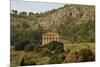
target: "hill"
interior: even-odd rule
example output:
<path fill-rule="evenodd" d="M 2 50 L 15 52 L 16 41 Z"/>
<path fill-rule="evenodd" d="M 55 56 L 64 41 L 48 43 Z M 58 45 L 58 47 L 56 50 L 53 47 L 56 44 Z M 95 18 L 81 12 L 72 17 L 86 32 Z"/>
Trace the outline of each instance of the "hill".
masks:
<path fill-rule="evenodd" d="M 16 10 L 12 10 L 11 15 L 11 53 L 11 66 L 14 67 L 17 65 L 18 66 L 36 65 L 49 64 L 59 64 L 66 63 L 85 62 L 95 61 L 95 6 L 91 5 L 80 5 L 68 4 L 63 7 L 56 9 L 50 10 L 52 11 L 47 11 L 43 13 L 38 13 L 30 12 L 28 13 L 24 11 L 23 12 L 19 12 Z M 65 42 L 51 42 L 44 46 L 41 46 L 41 44 L 42 34 L 47 32 L 53 32 L 57 33 L 65 39 L 61 39 Z M 68 43 L 65 43 L 66 42 Z"/>
<path fill-rule="evenodd" d="M 39 40 L 40 38 L 42 33 L 49 32 L 56 32 L 60 34 L 61 36 L 66 38 L 69 39 L 70 43 L 74 43 L 79 42 L 77 43 L 88 42 L 95 42 L 95 6 L 91 5 L 76 5 L 72 4 L 72 5 L 69 4 L 57 9 L 50 10 L 52 11 L 47 11 L 43 13 L 36 13 L 30 12 L 28 15 L 27 12 L 21 12 L 19 13 L 15 10 L 14 9 L 11 13 L 11 39 L 13 40 L 11 40 L 13 44 L 15 44 L 15 40 L 19 41 L 18 40 L 18 39 L 22 40 L 23 39 L 28 39 L 35 40 L 33 39 L 35 38 L 34 37 L 32 38 L 33 33 L 32 31 L 36 32 L 40 34 L 40 37 L 37 38 L 39 39 L 35 39 L 36 40 Z M 26 37 L 20 37 L 26 35 L 24 36 L 29 35 Z M 20 38 L 17 37 L 19 36 Z"/>

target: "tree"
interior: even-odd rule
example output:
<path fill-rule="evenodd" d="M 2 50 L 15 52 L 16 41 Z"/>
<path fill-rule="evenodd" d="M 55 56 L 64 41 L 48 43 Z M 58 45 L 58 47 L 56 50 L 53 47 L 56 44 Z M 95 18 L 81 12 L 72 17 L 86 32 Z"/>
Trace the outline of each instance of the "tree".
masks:
<path fill-rule="evenodd" d="M 29 15 L 34 15 L 34 13 L 33 12 L 29 12 Z"/>
<path fill-rule="evenodd" d="M 33 51 L 33 50 L 35 47 L 35 45 L 31 44 L 27 44 L 24 48 L 25 51 Z"/>
<path fill-rule="evenodd" d="M 79 53 L 79 61 L 81 62 L 94 61 L 95 61 L 95 55 L 93 55 L 92 51 L 89 49 L 81 49 Z"/>
<path fill-rule="evenodd" d="M 28 46 L 30 51 L 31 48 L 29 47 L 32 45 L 40 46 L 41 41 L 42 37 L 42 32 L 37 30 L 33 30 L 25 29 L 26 30 L 22 30 L 18 32 L 13 36 L 11 37 L 14 39 L 11 39 L 11 44 L 14 44 L 15 45 L 15 49 L 18 50 L 24 50 L 25 46 L 29 45 Z"/>
<path fill-rule="evenodd" d="M 27 15 L 27 12 L 23 12 L 25 11 L 18 13 L 21 15 Z"/>
<path fill-rule="evenodd" d="M 16 10 L 12 10 L 13 15 L 14 14 L 17 14 L 19 12 Z"/>
<path fill-rule="evenodd" d="M 29 42 L 31 41 L 25 40 L 23 41 L 17 42 L 15 45 L 15 50 L 24 50 L 25 46 L 31 43 Z"/>
<path fill-rule="evenodd" d="M 55 41 L 49 43 L 48 42 L 47 47 L 51 52 L 56 53 L 63 53 L 64 51 L 64 47 L 63 43 Z"/>

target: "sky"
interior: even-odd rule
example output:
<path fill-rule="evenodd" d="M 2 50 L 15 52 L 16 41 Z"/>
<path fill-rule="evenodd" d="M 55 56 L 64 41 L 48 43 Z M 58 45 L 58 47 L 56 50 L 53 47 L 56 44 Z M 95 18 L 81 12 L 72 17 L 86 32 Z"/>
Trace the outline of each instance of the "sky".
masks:
<path fill-rule="evenodd" d="M 96 4 L 96 0 L 24 0 L 27 1 L 37 1 L 48 2 L 52 2 L 63 3 L 76 4 L 89 5 L 95 5 Z"/>
<path fill-rule="evenodd" d="M 15 0 L 11 0 L 11 10 L 18 10 L 19 12 L 23 11 L 30 12 L 38 13 L 43 12 L 50 10 L 59 8 L 64 6 L 64 4 L 62 3 L 49 3 L 41 2 L 27 1 L 21 1 Z"/>

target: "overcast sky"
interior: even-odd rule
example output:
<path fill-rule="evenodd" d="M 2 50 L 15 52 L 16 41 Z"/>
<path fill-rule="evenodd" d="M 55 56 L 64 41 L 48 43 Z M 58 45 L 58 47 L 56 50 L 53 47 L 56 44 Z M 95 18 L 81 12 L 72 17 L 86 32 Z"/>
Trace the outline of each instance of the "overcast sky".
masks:
<path fill-rule="evenodd" d="M 11 3 L 11 10 L 16 10 L 21 11 L 32 12 L 36 13 L 37 12 L 44 12 L 49 10 L 56 9 L 60 7 L 63 7 L 65 5 L 61 3 L 62 4 L 58 3 L 49 3 L 41 2 L 27 1 L 17 1 L 19 0 L 15 1 L 17 0 L 12 0 Z"/>

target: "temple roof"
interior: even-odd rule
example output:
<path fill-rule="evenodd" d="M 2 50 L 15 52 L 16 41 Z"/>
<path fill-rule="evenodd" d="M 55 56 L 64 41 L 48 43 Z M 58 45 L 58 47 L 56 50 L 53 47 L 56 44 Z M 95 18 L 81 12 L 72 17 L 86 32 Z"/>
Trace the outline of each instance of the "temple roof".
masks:
<path fill-rule="evenodd" d="M 43 34 L 45 36 L 59 36 L 59 34 L 57 33 L 52 32 L 48 32 Z"/>

